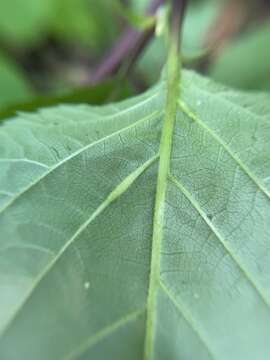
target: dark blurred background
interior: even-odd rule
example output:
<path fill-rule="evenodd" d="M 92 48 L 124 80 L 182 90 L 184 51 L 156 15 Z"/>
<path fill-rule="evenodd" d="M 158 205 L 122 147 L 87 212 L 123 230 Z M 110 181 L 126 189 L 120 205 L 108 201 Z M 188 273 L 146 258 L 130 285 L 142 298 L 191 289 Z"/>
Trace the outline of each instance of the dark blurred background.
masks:
<path fill-rule="evenodd" d="M 159 7 L 155 17 L 144 15 L 146 10 L 153 1 L 143 0 L 0 0 L 0 117 L 6 117 L 19 110 L 32 110 L 39 107 L 61 102 L 86 102 L 94 104 L 100 104 L 121 99 L 143 91 L 158 80 L 166 58 L 166 34 L 162 27 L 166 14 L 166 5 Z M 247 90 L 270 91 L 270 1 L 262 0 L 190 0 L 183 31 L 182 56 L 185 67 L 194 69 L 232 87 Z M 123 56 L 115 61 L 115 54 L 124 48 Z M 128 40 L 123 45 L 123 35 L 129 31 Z M 157 33 L 152 29 L 157 18 Z"/>

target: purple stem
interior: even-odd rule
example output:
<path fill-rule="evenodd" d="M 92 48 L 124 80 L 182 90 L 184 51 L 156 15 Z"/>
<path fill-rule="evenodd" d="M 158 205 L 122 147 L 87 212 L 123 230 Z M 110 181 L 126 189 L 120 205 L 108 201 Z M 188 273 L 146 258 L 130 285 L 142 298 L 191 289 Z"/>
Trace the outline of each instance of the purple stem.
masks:
<path fill-rule="evenodd" d="M 134 63 L 153 35 L 154 33 L 154 26 L 148 29 L 143 31 L 139 31 L 129 26 L 128 26 L 122 35 L 117 42 L 109 51 L 105 56 L 101 62 L 96 68 L 90 76 L 89 83 L 93 85 L 103 81 L 116 72 L 125 61 L 131 56 L 131 59 L 129 59 L 129 67 Z M 145 14 L 150 16 L 155 14 L 158 9 L 164 2 L 164 0 L 152 0 Z"/>

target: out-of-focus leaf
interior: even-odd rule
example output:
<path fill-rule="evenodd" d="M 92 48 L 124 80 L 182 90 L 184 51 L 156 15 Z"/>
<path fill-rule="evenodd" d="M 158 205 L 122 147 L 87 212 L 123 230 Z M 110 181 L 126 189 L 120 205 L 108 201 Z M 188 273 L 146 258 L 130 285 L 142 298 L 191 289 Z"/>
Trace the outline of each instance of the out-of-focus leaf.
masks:
<path fill-rule="evenodd" d="M 67 92 L 67 93 L 58 95 L 38 96 L 32 98 L 27 102 L 17 103 L 11 106 L 7 106 L 0 110 L 0 120 L 10 117 L 21 111 L 34 111 L 38 109 L 59 104 L 74 104 L 83 103 L 95 105 L 99 105 L 104 104 L 108 102 L 122 100 L 127 98 L 133 94 L 133 91 L 127 83 L 123 81 L 121 82 L 121 86 L 118 86 L 120 82 L 116 80 L 112 80 L 105 83 L 94 86 Z M 0 77 L 1 80 L 1 74 Z"/>
<path fill-rule="evenodd" d="M 37 41 L 43 34 L 48 29 L 51 18 L 54 13 L 54 7 L 56 0 L 0 0 L 0 36 L 5 38 L 5 40 L 17 43 L 27 43 Z"/>
<path fill-rule="evenodd" d="M 16 44 L 23 45 L 36 42 L 49 34 L 55 35 L 70 41 L 78 41 L 86 45 L 90 45 L 96 49 L 101 48 L 113 40 L 117 32 L 117 25 L 113 13 L 112 0 L 14 0 L 1 0 L 0 5 L 0 29 L 1 35 L 5 40 Z"/>
<path fill-rule="evenodd" d="M 195 0 L 190 3 L 184 22 L 183 32 L 182 39 L 182 50 L 186 57 L 191 57 L 195 56 L 199 54 L 205 50 L 204 45 L 207 30 L 217 14 L 220 7 L 221 0 Z"/>
<path fill-rule="evenodd" d="M 146 9 L 147 5 L 149 4 L 148 0 L 130 0 L 129 4 L 130 4 L 133 9 L 139 12 L 141 12 Z"/>
<path fill-rule="evenodd" d="M 0 109 L 20 101 L 26 101 L 30 99 L 32 95 L 32 91 L 30 86 L 20 70 L 12 61 L 5 56 L 0 54 Z"/>
<path fill-rule="evenodd" d="M 270 22 L 267 22 L 250 30 L 238 39 L 228 45 L 220 54 L 216 62 L 210 71 L 211 76 L 215 79 L 226 84 L 236 88 L 240 88 L 250 90 L 270 90 Z"/>
<path fill-rule="evenodd" d="M 104 47 L 114 39 L 117 33 L 117 24 L 114 16 L 113 18 L 114 11 L 113 0 L 55 0 L 55 13 L 53 25 L 54 32 L 63 38 L 73 41 L 79 41 L 86 45 L 89 45 L 96 50 Z"/>

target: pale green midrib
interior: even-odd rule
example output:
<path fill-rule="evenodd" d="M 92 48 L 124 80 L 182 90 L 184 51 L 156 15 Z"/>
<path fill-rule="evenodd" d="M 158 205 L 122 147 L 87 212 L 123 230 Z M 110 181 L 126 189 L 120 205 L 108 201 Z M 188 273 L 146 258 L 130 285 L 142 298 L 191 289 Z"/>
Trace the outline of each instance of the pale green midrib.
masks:
<path fill-rule="evenodd" d="M 168 62 L 168 75 L 167 98 L 166 102 L 164 123 L 161 137 L 160 148 L 160 157 L 157 181 L 156 196 L 154 213 L 152 246 L 151 259 L 151 264 L 149 280 L 149 287 L 147 301 L 147 311 L 146 328 L 144 352 L 144 360 L 149 360 L 152 358 L 153 350 L 154 325 L 156 314 L 155 315 L 157 289 L 159 288 L 160 265 L 161 247 L 163 232 L 164 210 L 166 197 L 167 179 L 169 172 L 172 147 L 172 142 L 175 120 L 177 113 L 177 101 L 179 93 L 180 81 L 180 63 L 177 45 L 176 43 L 171 46 Z"/>
<path fill-rule="evenodd" d="M 183 304 L 179 304 L 170 290 L 160 278 L 160 284 L 161 288 L 171 302 L 180 314 L 183 317 L 199 340 L 206 350 L 212 360 L 216 360 L 216 358 L 214 355 L 212 350 L 211 350 L 208 342 L 204 336 L 202 332 L 198 327 L 195 320 L 193 318 L 191 314 L 184 308 Z"/>
<path fill-rule="evenodd" d="M 270 302 L 268 299 L 268 295 L 264 294 L 264 290 L 259 287 L 251 274 L 246 270 L 244 265 L 239 257 L 234 253 L 233 249 L 220 233 L 218 229 L 214 225 L 208 218 L 201 207 L 199 203 L 194 199 L 192 195 L 184 186 L 179 180 L 172 175 L 170 175 L 170 179 L 174 184 L 188 200 L 191 204 L 196 210 L 219 241 L 240 270 L 259 296 L 268 309 L 270 309 Z"/>
<path fill-rule="evenodd" d="M 67 162 L 72 159 L 84 152 L 97 145 L 105 141 L 131 129 L 146 121 L 154 119 L 160 112 L 158 110 L 135 122 L 130 125 L 108 135 L 88 145 L 87 145 L 80 149 L 50 168 L 49 170 L 44 173 L 38 178 L 28 186 L 14 196 L 13 196 L 11 200 L 5 204 L 3 208 L 0 208 L 0 216 L 11 206 L 23 195 L 29 191 L 34 187 L 39 184 L 42 180 L 55 171 Z"/>
<path fill-rule="evenodd" d="M 106 198 L 91 215 L 86 222 L 83 223 L 80 227 L 74 234 L 65 244 L 56 255 L 52 261 L 51 260 L 38 276 L 23 300 L 15 311 L 13 315 L 5 326 L 0 332 L 0 340 L 8 331 L 14 323 L 20 313 L 28 301 L 30 300 L 33 293 L 35 291 L 42 281 L 57 263 L 66 251 L 74 242 L 83 231 L 110 205 L 128 190 L 131 186 L 153 163 L 159 159 L 159 153 L 143 164 L 132 173 L 125 178 L 121 183 L 116 186 Z"/>
<path fill-rule="evenodd" d="M 193 112 L 188 107 L 184 102 L 179 99 L 178 102 L 179 106 L 184 113 L 210 134 L 221 146 L 239 166 L 243 171 L 261 191 L 269 200 L 270 198 L 270 194 L 268 190 L 260 181 L 242 161 L 233 151 L 231 151 L 227 144 L 206 124 Z"/>
<path fill-rule="evenodd" d="M 82 344 L 80 346 L 77 350 L 74 351 L 66 357 L 65 356 L 65 360 L 76 360 L 91 349 L 91 347 L 95 345 L 100 341 L 111 334 L 116 331 L 120 328 L 135 320 L 136 320 L 141 316 L 145 314 L 145 307 L 143 308 L 128 314 L 117 320 L 117 321 L 110 325 L 102 329 L 97 333 L 89 338 Z"/>

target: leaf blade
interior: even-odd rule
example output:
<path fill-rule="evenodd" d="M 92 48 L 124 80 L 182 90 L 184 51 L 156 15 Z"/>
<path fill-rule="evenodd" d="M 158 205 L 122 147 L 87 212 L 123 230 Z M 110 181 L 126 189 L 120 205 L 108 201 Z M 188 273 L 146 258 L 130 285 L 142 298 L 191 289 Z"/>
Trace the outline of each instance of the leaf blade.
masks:
<path fill-rule="evenodd" d="M 162 84 L 151 93 L 140 99 L 104 108 L 70 108 L 70 115 L 65 117 L 67 111 L 47 110 L 46 118 L 78 119 L 76 126 L 64 126 L 58 133 L 72 136 L 81 142 L 78 157 L 69 159 L 64 168 L 60 167 L 35 188 L 31 188 L 27 197 L 14 203 L 0 218 L 0 250 L 7 244 L 13 246 L 0 255 L 0 273 L 8 274 L 7 279 L 0 278 L 0 287 L 4 288 L 6 280 L 12 279 L 8 286 L 19 293 L 15 297 L 21 302 L 23 292 L 66 242 L 107 198 L 109 205 L 81 232 L 33 294 L 11 327 L 0 339 L 0 355 L 5 358 L 18 358 L 17 352 L 30 359 L 40 357 L 40 348 L 49 349 L 51 359 L 75 357 L 82 359 L 109 357 L 126 358 L 129 350 L 131 359 L 143 356 L 146 325 L 146 309 L 149 286 L 149 273 L 153 254 L 152 239 L 154 206 L 158 168 L 156 162 L 144 171 L 144 166 L 159 153 L 165 89 Z M 191 73 L 184 72 L 181 85 L 181 108 L 177 109 L 175 127 L 172 133 L 172 155 L 165 151 L 166 159 L 170 158 L 171 175 L 177 179 L 181 191 L 168 179 L 164 209 L 163 237 L 159 250 L 160 261 L 159 278 L 154 308 L 155 318 L 153 322 L 152 359 L 158 360 L 168 356 L 173 360 L 180 357 L 223 360 L 263 358 L 270 353 L 267 340 L 270 316 L 268 302 L 270 291 L 268 275 L 270 206 L 267 194 L 269 188 L 266 179 L 270 176 L 269 155 L 269 105 L 266 97 L 258 97 L 232 92 Z M 45 150 L 33 142 L 36 152 L 31 156 L 24 154 L 16 147 L 11 156 L 1 149 L 1 159 L 26 159 L 43 163 L 50 168 L 67 157 L 63 151 L 58 159 L 40 159 Z M 101 122 L 107 128 L 108 134 L 119 131 L 118 135 L 103 139 L 101 130 L 99 142 L 88 150 L 81 150 L 89 140 L 82 137 Z M 23 126 L 34 131 L 39 140 L 47 128 L 42 121 L 25 115 Z M 0 128 L 11 136 L 14 128 L 21 129 L 19 121 L 12 120 Z M 134 314 L 136 320 L 113 329 L 128 314 Z M 119 188 L 121 196 L 107 197 L 123 181 L 125 186 Z M 1 297 L 2 309 L 14 311 Z M 127 176 L 143 171 L 137 179 Z M 63 143 L 66 137 L 58 136 L 57 143 Z M 124 335 L 127 340 L 123 346 L 120 342 Z M 16 145 L 10 141 L 8 146 L 10 150 Z M 145 116 L 147 121 L 135 122 Z M 262 295 L 251 286 L 253 282 Z M 252 281 L 243 274 L 242 267 Z M 99 340 L 91 345 L 96 335 Z M 4 192 L 9 190 L 2 186 L 0 190 Z M 27 150 L 26 144 L 22 143 L 23 149 Z M 17 164 L 17 171 L 23 173 Z M 16 341 L 17 350 L 12 345 Z M 137 311 L 142 313 L 136 318 Z"/>

